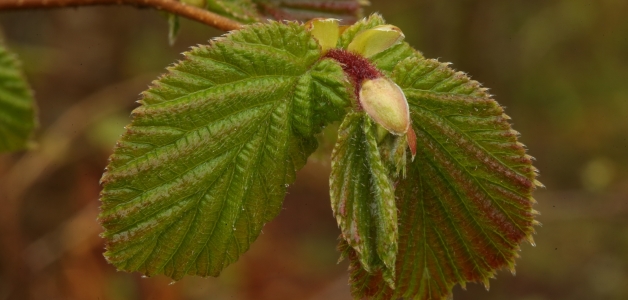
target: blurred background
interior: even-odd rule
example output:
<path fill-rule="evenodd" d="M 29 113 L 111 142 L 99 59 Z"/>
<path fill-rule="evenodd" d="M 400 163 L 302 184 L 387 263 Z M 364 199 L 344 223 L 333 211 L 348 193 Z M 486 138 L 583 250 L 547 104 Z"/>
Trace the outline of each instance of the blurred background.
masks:
<path fill-rule="evenodd" d="M 218 278 L 189 277 L 172 285 L 166 277 L 143 279 L 140 275 L 118 272 L 102 258 L 103 244 L 97 222 L 99 180 L 115 142 L 126 124 L 140 92 L 185 50 L 222 33 L 184 19 L 177 44 L 168 46 L 166 19 L 157 11 L 127 7 L 87 7 L 76 9 L 41 11 L 0 12 L 0 23 L 8 46 L 21 57 L 39 106 L 40 127 L 36 134 L 37 147 L 31 152 L 0 155 L 0 300 L 9 299 L 350 299 L 346 263 L 337 264 L 336 239 L 339 233 L 331 212 L 328 193 L 329 162 L 324 153 L 332 148 L 327 143 L 300 173 L 296 183 L 290 187 L 281 215 L 267 226 L 249 251 Z M 429 57 L 453 63 L 453 67 L 466 72 L 489 88 L 508 113 L 541 172 L 540 180 L 548 187 L 534 193 L 543 227 L 537 228 L 536 248 L 524 243 L 515 276 L 505 271 L 500 272 L 488 293 L 481 284 L 469 284 L 465 292 L 458 287 L 454 291 L 455 299 L 628 299 L 628 0 L 416 0 L 412 1 L 374 0 L 365 13 L 381 12 L 388 21 L 402 28 L 409 43 Z"/>

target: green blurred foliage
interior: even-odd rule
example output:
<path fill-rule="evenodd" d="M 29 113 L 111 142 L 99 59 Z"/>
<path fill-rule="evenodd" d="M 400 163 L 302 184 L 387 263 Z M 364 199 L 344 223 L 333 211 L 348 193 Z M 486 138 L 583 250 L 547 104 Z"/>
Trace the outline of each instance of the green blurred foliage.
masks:
<path fill-rule="evenodd" d="M 102 257 L 102 240 L 96 235 L 101 231 L 94 219 L 97 213 L 98 180 L 114 144 L 107 146 L 119 132 L 139 93 L 186 49 L 220 34 L 217 30 L 182 19 L 180 34 L 174 47 L 168 46 L 167 20 L 154 11 L 124 7 L 109 7 L 46 11 L 0 12 L 0 25 L 5 33 L 7 43 L 22 59 L 40 109 L 41 126 L 35 137 L 40 146 L 32 152 L 0 156 L 0 300 L 24 295 L 33 299 L 267 299 L 349 299 L 345 264 L 336 265 L 335 242 L 339 233 L 331 212 L 328 193 L 329 160 L 324 159 L 334 145 L 327 141 L 291 187 L 279 219 L 269 223 L 251 250 L 218 278 L 187 278 L 171 286 L 166 278 L 141 279 L 139 275 L 116 272 Z M 509 114 L 541 173 L 540 179 L 547 187 L 536 192 L 543 227 L 537 228 L 536 247 L 523 245 L 515 276 L 501 271 L 487 293 L 482 285 L 470 284 L 465 292 L 456 287 L 455 299 L 512 299 L 516 300 L 593 299 L 628 299 L 628 103 L 628 0 L 413 0 L 373 0 L 366 12 L 378 12 L 403 30 L 409 43 L 429 57 L 452 63 L 454 68 L 465 72 L 488 87 Z M 118 109 L 96 119 L 97 110 L 89 107 L 109 103 Z M 76 119 L 62 121 L 67 110 L 76 109 Z M 72 137 L 69 147 L 62 147 L 63 137 Z M 333 138 L 333 125 L 324 134 Z"/>

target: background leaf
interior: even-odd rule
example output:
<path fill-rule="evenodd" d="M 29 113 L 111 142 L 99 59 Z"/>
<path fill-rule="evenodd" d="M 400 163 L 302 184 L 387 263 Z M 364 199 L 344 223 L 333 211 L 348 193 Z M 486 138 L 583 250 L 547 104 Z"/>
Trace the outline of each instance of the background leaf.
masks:
<path fill-rule="evenodd" d="M 351 24 L 358 20 L 362 15 L 362 7 L 369 4 L 367 0 L 184 0 L 183 2 L 190 5 L 203 7 L 208 10 L 245 24 L 250 24 L 270 19 L 279 20 L 291 20 L 304 22 L 314 18 L 333 18 L 340 19 L 343 24 Z"/>
<path fill-rule="evenodd" d="M 207 0 L 207 9 L 222 15 L 244 23 L 251 23 L 260 21 L 259 15 L 257 11 L 254 3 L 250 0 Z"/>
<path fill-rule="evenodd" d="M 444 299 L 450 296 L 451 290 L 456 283 L 483 282 L 488 287 L 488 278 L 493 277 L 497 269 L 506 267 L 514 271 L 514 261 L 521 242 L 531 238 L 535 221 L 531 193 L 539 183 L 535 180 L 536 170 L 531 164 L 531 157 L 525 154 L 525 149 L 517 140 L 517 133 L 513 131 L 503 110 L 477 82 L 471 80 L 462 73 L 453 71 L 445 64 L 415 55 L 407 58 L 393 67 L 389 64 L 393 49 L 375 59 L 375 63 L 403 89 L 409 102 L 413 124 L 417 137 L 417 155 L 413 163 L 408 164 L 408 175 L 397 184 L 396 193 L 399 216 L 399 248 L 396 265 L 397 288 L 393 290 L 386 285 L 381 274 L 365 272 L 360 266 L 355 252 L 341 243 L 341 248 L 348 252 L 351 262 L 352 293 L 357 297 L 371 297 L 375 299 Z"/>
<path fill-rule="evenodd" d="M 395 207 L 394 190 L 386 168 L 380 156 L 376 138 L 376 126 L 367 114 L 361 112 L 348 114 L 339 128 L 339 136 L 332 154 L 332 169 L 330 177 L 330 188 L 332 207 L 342 233 L 341 235 L 356 252 L 362 268 L 369 272 L 382 271 L 388 284 L 394 287 L 395 257 L 397 250 L 397 212 Z"/>
<path fill-rule="evenodd" d="M 175 44 L 176 40 L 180 27 L 180 25 L 179 16 L 174 14 L 169 14 L 167 15 L 168 21 L 168 28 L 169 26 L 168 38 L 170 46 L 172 46 Z"/>
<path fill-rule="evenodd" d="M 277 20 L 284 20 L 282 19 L 305 21 L 315 18 L 333 18 L 340 19 L 343 24 L 351 24 L 358 20 L 362 14 L 362 6 L 367 5 L 369 1 L 353 0 L 253 0 L 258 6 L 260 13 L 266 17 L 270 17 Z"/>
<path fill-rule="evenodd" d="M 103 187 L 100 220 L 106 231 L 107 259 L 121 270 L 138 271 L 150 276 L 162 273 L 176 280 L 186 275 L 217 276 L 224 267 L 237 260 L 259 234 L 262 226 L 279 213 L 287 185 L 294 181 L 295 171 L 304 165 L 307 157 L 316 147 L 315 133 L 321 130 L 322 125 L 341 117 L 343 109 L 333 105 L 347 105 L 346 85 L 342 69 L 328 60 L 319 61 L 320 53 L 318 44 L 302 26 L 294 23 L 284 24 L 274 22 L 250 26 L 213 41 L 210 46 L 200 46 L 185 54 L 187 59 L 170 68 L 169 73 L 153 83 L 153 87 L 144 93 L 141 106 L 133 112 L 134 119 L 114 150 L 108 169 L 102 179 Z"/>
<path fill-rule="evenodd" d="M 16 57 L 11 53 L 0 43 L 0 152 L 20 150 L 25 148 L 35 126 L 35 117 L 34 100 L 32 94 L 28 85 L 22 74 L 21 66 Z"/>

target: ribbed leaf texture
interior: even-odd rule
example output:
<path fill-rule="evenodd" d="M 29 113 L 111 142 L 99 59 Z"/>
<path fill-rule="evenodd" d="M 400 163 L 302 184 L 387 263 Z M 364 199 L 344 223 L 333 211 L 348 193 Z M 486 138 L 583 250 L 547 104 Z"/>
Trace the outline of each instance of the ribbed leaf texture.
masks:
<path fill-rule="evenodd" d="M 186 275 L 217 276 L 223 268 L 237 259 L 259 235 L 263 225 L 279 213 L 288 183 L 293 182 L 296 170 L 303 166 L 308 156 L 316 147 L 315 133 L 319 132 L 324 124 L 340 119 L 348 102 L 347 83 L 341 68 L 331 60 L 320 60 L 319 46 L 302 25 L 294 23 L 274 23 L 253 25 L 185 53 L 185 60 L 169 68 L 169 73 L 158 80 L 144 94 L 140 107 L 133 111 L 133 120 L 117 145 L 103 178 L 102 205 L 99 219 L 105 229 L 106 258 L 121 270 L 141 272 L 148 276 L 164 274 L 176 280 Z"/>
<path fill-rule="evenodd" d="M 21 67 L 16 57 L 0 43 L 0 152 L 21 150 L 26 147 L 32 132 L 35 126 L 35 115 L 34 100 L 29 87 L 23 76 Z"/>
<path fill-rule="evenodd" d="M 417 138 L 417 157 L 407 167 L 407 177 L 398 179 L 395 190 L 399 233 L 396 267 L 396 289 L 389 287 L 382 272 L 369 272 L 364 269 L 359 254 L 343 240 L 339 248 L 350 260 L 352 292 L 355 298 L 384 299 L 446 299 L 451 296 L 451 288 L 458 283 L 464 287 L 466 282 L 483 282 L 488 289 L 488 281 L 498 269 L 506 267 L 514 272 L 514 263 L 520 243 L 526 239 L 532 242 L 534 216 L 532 192 L 539 183 L 535 179 L 536 171 L 522 144 L 517 141 L 518 132 L 513 131 L 503 110 L 477 82 L 437 61 L 425 59 L 417 52 L 401 59 L 398 53 L 406 47 L 399 45 L 373 58 L 374 64 L 402 88 L 409 102 L 413 125 Z M 380 22 L 370 20 L 358 26 L 369 28 Z"/>
<path fill-rule="evenodd" d="M 337 49 L 325 53 L 302 24 L 273 22 L 249 26 L 185 53 L 186 59 L 169 68 L 169 73 L 155 81 L 133 113 L 133 119 L 114 151 L 103 181 L 101 222 L 104 227 L 108 260 L 120 269 L 152 275 L 164 274 L 176 280 L 186 275 L 215 276 L 247 250 L 259 234 L 263 225 L 278 214 L 287 186 L 317 145 L 314 135 L 331 122 L 343 120 L 332 156 L 331 191 L 332 208 L 342 233 L 340 245 L 342 256 L 350 259 L 351 287 L 354 298 L 439 300 L 450 297 L 453 285 L 488 281 L 501 267 L 513 270 L 520 243 L 531 238 L 535 226 L 532 192 L 538 184 L 531 158 L 517 139 L 518 133 L 512 130 L 504 111 L 479 84 L 444 64 L 424 57 L 406 43 L 399 43 L 367 59 L 344 50 L 361 31 L 386 23 L 380 16 L 374 15 L 345 29 L 337 42 Z M 360 79 L 387 77 L 401 88 L 409 105 L 412 130 L 391 134 L 360 108 Z M 414 161 L 410 153 L 416 149 Z"/>
<path fill-rule="evenodd" d="M 394 287 L 395 261 L 397 250 L 397 214 L 394 198 L 394 190 L 386 168 L 380 156 L 376 138 L 377 132 L 375 125 L 367 114 L 363 113 L 349 113 L 339 128 L 339 136 L 332 154 L 332 169 L 330 177 L 330 183 L 332 207 L 342 232 L 342 237 L 359 253 L 358 257 L 362 268 L 370 273 L 380 271 L 389 285 Z"/>

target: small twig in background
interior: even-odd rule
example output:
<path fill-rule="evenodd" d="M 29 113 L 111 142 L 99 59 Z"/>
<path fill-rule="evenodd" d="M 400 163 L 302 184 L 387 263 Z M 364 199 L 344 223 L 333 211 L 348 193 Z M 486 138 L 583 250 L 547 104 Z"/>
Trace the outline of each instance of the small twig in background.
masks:
<path fill-rule="evenodd" d="M 103 5 L 129 5 L 139 7 L 149 7 L 175 14 L 225 31 L 240 29 L 243 24 L 204 9 L 184 4 L 174 0 L 4 0 L 0 2 L 0 10 L 29 9 L 58 8 Z"/>

